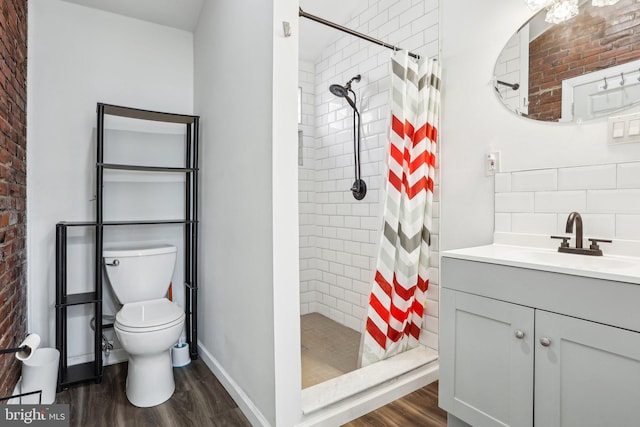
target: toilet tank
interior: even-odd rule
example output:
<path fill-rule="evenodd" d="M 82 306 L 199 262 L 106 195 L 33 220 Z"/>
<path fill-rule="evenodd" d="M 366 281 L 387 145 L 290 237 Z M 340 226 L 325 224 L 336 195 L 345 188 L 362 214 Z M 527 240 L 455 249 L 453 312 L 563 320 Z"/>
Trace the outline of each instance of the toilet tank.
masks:
<path fill-rule="evenodd" d="M 170 245 L 156 245 L 154 246 L 122 247 L 104 248 L 103 253 L 104 267 L 111 287 L 121 304 L 161 298 L 165 296 L 173 275 L 176 259 L 177 247 Z"/>

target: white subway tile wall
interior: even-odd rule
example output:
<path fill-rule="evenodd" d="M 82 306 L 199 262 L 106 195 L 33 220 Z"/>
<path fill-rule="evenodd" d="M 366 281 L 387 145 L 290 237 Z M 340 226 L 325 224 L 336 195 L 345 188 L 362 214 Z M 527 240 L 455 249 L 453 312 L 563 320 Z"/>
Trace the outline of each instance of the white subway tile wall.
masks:
<path fill-rule="evenodd" d="M 300 62 L 300 84 L 303 94 L 303 124 L 299 127 L 304 133 L 303 164 L 300 168 L 300 270 L 301 313 L 318 312 L 359 332 L 364 330 L 369 295 L 371 290 L 382 223 L 383 196 L 386 173 L 385 159 L 389 121 L 389 62 L 392 51 L 346 34 L 336 33 L 337 38 L 313 64 Z M 345 26 L 380 39 L 430 58 L 438 54 L 438 1 L 386 0 L 372 0 L 367 7 L 357 12 Z M 344 99 L 335 97 L 328 91 L 330 84 L 344 84 L 358 73 L 363 77 L 352 84 L 362 121 L 361 156 L 361 175 L 368 188 L 366 197 L 361 201 L 355 200 L 350 191 L 354 177 L 352 109 Z M 421 337 L 421 343 L 438 350 L 438 245 L 439 223 L 438 182 L 435 183 L 432 264 L 425 321 Z"/>
<path fill-rule="evenodd" d="M 557 170 L 553 169 L 548 169 L 544 170 L 535 170 L 531 171 L 515 172 L 511 174 L 511 191 L 514 192 L 530 191 L 534 190 L 538 191 L 547 190 L 557 190 Z"/>
<path fill-rule="evenodd" d="M 593 237 L 627 239 L 640 239 L 640 162 L 625 163 L 509 172 L 495 174 L 495 231 L 541 234 L 564 234 L 568 213 L 578 211 L 583 217 L 585 237 Z"/>
<path fill-rule="evenodd" d="M 299 228 L 300 286 L 300 294 L 301 314 L 311 313 L 310 304 L 318 300 L 319 296 L 318 292 L 311 287 L 311 282 L 317 278 L 318 271 L 314 266 L 313 260 L 316 258 L 318 250 L 316 234 L 315 207 L 315 97 L 315 65 L 311 62 L 300 60 L 299 65 L 299 86 L 301 90 L 301 122 L 298 126 L 298 130 L 302 133 L 302 165 L 299 165 Z"/>
<path fill-rule="evenodd" d="M 604 165 L 562 168 L 558 170 L 558 190 L 574 190 L 597 189 L 612 189 L 616 188 L 616 165 L 611 164 L 609 165 Z"/>

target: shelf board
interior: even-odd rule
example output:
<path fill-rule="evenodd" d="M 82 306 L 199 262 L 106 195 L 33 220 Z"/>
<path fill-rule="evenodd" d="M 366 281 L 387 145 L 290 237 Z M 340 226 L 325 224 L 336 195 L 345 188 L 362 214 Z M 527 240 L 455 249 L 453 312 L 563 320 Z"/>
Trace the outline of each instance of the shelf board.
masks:
<path fill-rule="evenodd" d="M 62 226 L 68 227 L 85 226 L 95 226 L 98 224 L 94 221 L 62 221 L 57 223 L 57 225 Z"/>
<path fill-rule="evenodd" d="M 154 184 L 158 185 L 173 184 L 181 184 L 183 187 L 188 179 L 188 173 L 162 173 L 143 171 L 111 170 L 105 170 L 103 176 L 103 183 L 134 184 Z"/>
<path fill-rule="evenodd" d="M 115 226 L 138 225 L 150 225 L 173 224 L 193 224 L 198 223 L 198 221 L 192 220 L 170 219 L 172 220 L 150 220 L 128 221 L 104 221 L 103 224 L 105 226 Z"/>
<path fill-rule="evenodd" d="M 139 225 L 150 225 L 173 224 L 197 224 L 200 222 L 196 220 L 169 219 L 167 220 L 149 220 L 115 221 L 103 221 L 102 226 L 116 226 Z M 57 223 L 57 225 L 62 226 L 68 227 L 83 226 L 96 226 L 99 224 L 95 221 L 77 222 L 68 222 L 65 221 Z"/>
<path fill-rule="evenodd" d="M 183 173 L 190 173 L 199 170 L 196 168 L 165 167 L 159 166 L 152 166 L 130 165 L 119 164 L 105 163 L 97 163 L 96 165 L 105 169 L 135 171 L 158 172 Z"/>
<path fill-rule="evenodd" d="M 62 307 L 92 303 L 96 303 L 100 301 L 97 298 L 96 292 L 88 292 L 86 293 L 68 294 L 60 305 Z"/>
<path fill-rule="evenodd" d="M 95 375 L 95 362 L 89 362 L 81 364 L 68 366 L 59 386 L 63 387 L 82 382 L 84 382 L 98 379 L 99 377 Z"/>
<path fill-rule="evenodd" d="M 98 103 L 98 106 L 103 106 L 105 114 L 129 118 L 145 120 L 167 122 L 174 123 L 193 124 L 198 116 L 175 114 L 154 111 L 125 107 L 102 103 Z"/>

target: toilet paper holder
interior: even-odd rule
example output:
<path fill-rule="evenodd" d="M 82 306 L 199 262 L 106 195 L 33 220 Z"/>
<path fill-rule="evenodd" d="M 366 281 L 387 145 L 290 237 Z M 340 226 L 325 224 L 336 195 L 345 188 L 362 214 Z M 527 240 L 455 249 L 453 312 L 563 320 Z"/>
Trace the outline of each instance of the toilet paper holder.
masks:
<path fill-rule="evenodd" d="M 4 349 L 0 349 L 0 354 L 5 354 L 16 353 L 25 350 L 26 346 L 22 345 L 24 346 L 19 347 Z"/>
<path fill-rule="evenodd" d="M 17 353 L 15 357 L 22 361 L 29 359 L 35 351 L 39 346 L 40 342 L 40 337 L 36 334 L 28 334 L 18 347 L 16 347 L 5 349 L 0 349 L 0 355 L 5 354 Z"/>

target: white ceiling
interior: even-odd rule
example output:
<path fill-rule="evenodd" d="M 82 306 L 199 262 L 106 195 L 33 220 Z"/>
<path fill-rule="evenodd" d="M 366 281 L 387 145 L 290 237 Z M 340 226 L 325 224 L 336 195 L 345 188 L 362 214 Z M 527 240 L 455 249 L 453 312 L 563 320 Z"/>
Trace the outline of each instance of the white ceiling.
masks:
<path fill-rule="evenodd" d="M 205 1 L 216 1 L 214 0 L 64 0 L 69 2 L 147 21 L 193 32 L 195 30 L 200 12 Z M 300 58 L 307 60 L 315 60 L 326 46 L 337 39 L 342 32 L 305 18 L 299 18 L 300 28 Z M 306 12 L 344 26 L 354 13 L 367 7 L 368 0 L 300 0 L 300 7 Z"/>
<path fill-rule="evenodd" d="M 65 1 L 82 5 L 138 19 L 193 32 L 197 24 L 198 18 L 203 4 L 205 0 L 65 0 Z"/>

